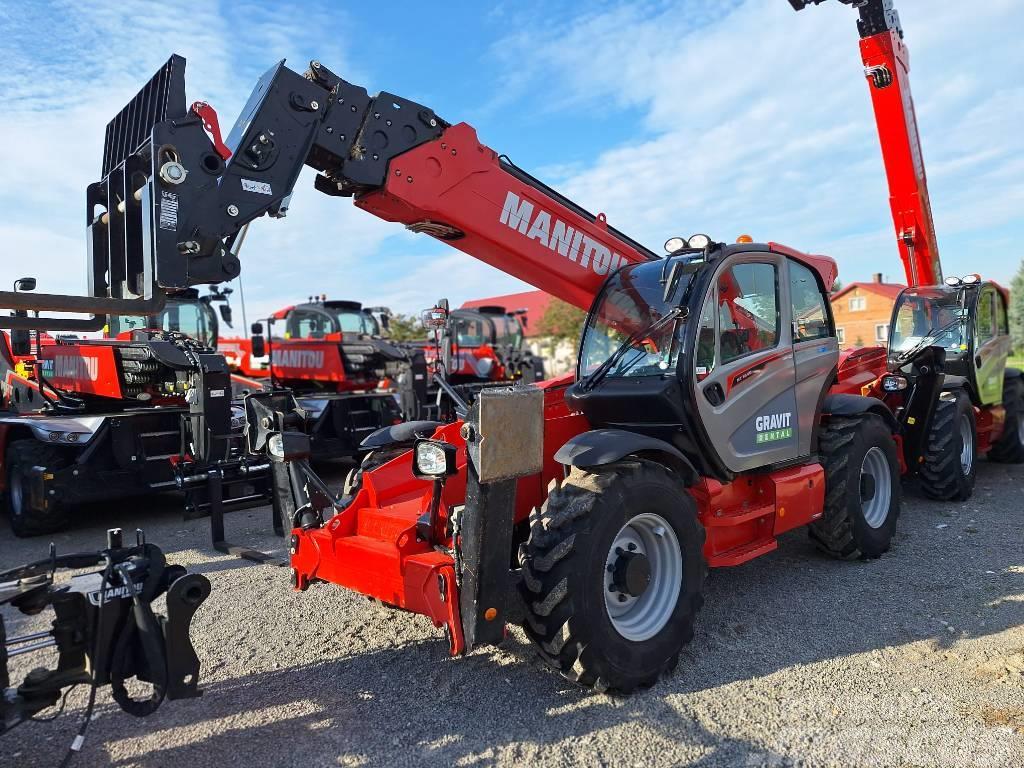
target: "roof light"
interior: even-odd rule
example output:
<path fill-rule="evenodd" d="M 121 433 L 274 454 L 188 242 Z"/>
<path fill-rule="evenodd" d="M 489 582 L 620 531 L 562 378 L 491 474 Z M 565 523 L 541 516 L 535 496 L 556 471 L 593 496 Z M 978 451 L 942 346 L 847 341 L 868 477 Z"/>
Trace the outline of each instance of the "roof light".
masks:
<path fill-rule="evenodd" d="M 708 247 L 711 242 L 711 238 L 705 234 L 695 234 L 689 238 L 688 244 L 690 248 L 703 249 Z"/>
<path fill-rule="evenodd" d="M 962 285 L 962 280 L 957 277 L 952 276 L 945 278 L 944 283 L 949 286 L 956 287 Z"/>
<path fill-rule="evenodd" d="M 736 239 L 736 243 L 741 244 L 748 244 L 754 242 L 753 238 L 748 234 L 742 234 Z"/>
<path fill-rule="evenodd" d="M 964 276 L 961 280 L 963 284 L 976 284 L 981 282 L 981 277 L 977 274 L 971 274 Z"/>
<path fill-rule="evenodd" d="M 670 254 L 675 253 L 684 249 L 688 246 L 687 242 L 684 238 L 678 237 L 674 237 L 667 240 L 664 245 L 666 252 Z"/>

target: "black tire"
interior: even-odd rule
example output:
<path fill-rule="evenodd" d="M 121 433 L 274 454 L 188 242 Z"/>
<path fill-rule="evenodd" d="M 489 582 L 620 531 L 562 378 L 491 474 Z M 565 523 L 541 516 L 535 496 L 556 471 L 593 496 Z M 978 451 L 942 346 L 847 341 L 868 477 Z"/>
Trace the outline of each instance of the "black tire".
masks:
<path fill-rule="evenodd" d="M 901 503 L 901 487 L 896 445 L 889 428 L 881 417 L 870 413 L 856 418 L 834 417 L 825 422 L 819 441 L 819 450 L 825 472 L 825 503 L 823 516 L 809 525 L 809 535 L 820 549 L 832 556 L 843 559 L 874 559 L 889 549 L 895 531 Z M 885 487 L 878 487 L 870 471 L 873 466 L 877 472 L 883 457 L 888 470 L 888 481 L 882 478 L 889 491 L 888 504 L 884 504 L 885 496 L 878 496 L 882 517 L 878 514 L 866 514 L 877 494 L 884 493 Z M 873 453 L 870 462 L 867 457 L 875 448 L 881 455 Z M 871 479 L 867 481 L 864 476 L 866 468 Z"/>
<path fill-rule="evenodd" d="M 625 694 L 649 686 L 676 667 L 682 647 L 692 639 L 695 615 L 703 603 L 702 591 L 707 569 L 703 554 L 705 532 L 697 517 L 695 502 L 676 475 L 660 464 L 642 460 L 627 460 L 589 472 L 576 468 L 560 485 L 553 482 L 541 511 L 532 513 L 530 535 L 520 557 L 523 568 L 522 592 L 527 608 L 525 629 L 543 659 L 566 679 L 586 687 Z M 605 604 L 607 562 L 611 548 L 625 525 L 644 513 L 656 514 L 670 525 L 682 557 L 682 578 L 676 603 L 660 629 L 647 640 L 629 640 L 613 624 Z"/>
<path fill-rule="evenodd" d="M 1018 377 L 1007 379 L 1004 388 L 1005 427 L 1002 437 L 991 449 L 988 454 L 988 458 L 993 461 L 1003 463 L 1024 463 L 1024 380 Z"/>
<path fill-rule="evenodd" d="M 23 538 L 53 533 L 66 528 L 70 522 L 70 510 L 58 500 L 49 499 L 44 510 L 31 509 L 28 505 L 30 473 L 32 467 L 41 466 L 51 469 L 59 469 L 68 465 L 68 458 L 53 446 L 30 439 L 12 441 L 6 449 L 7 479 L 4 497 L 10 525 L 15 536 Z"/>
<path fill-rule="evenodd" d="M 951 396 L 947 393 L 937 404 L 929 432 L 925 451 L 918 475 L 919 485 L 923 494 L 932 499 L 947 501 L 961 501 L 970 498 L 973 493 L 976 479 L 977 453 L 977 429 L 974 410 L 966 391 L 960 390 Z M 961 420 L 970 424 L 969 469 L 964 468 L 961 457 L 965 447 L 964 439 L 961 433 Z"/>

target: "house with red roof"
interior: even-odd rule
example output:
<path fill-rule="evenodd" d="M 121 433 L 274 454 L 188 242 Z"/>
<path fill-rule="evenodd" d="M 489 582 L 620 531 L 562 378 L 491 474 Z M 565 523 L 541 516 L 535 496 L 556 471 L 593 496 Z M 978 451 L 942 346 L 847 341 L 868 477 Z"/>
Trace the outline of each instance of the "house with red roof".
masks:
<path fill-rule="evenodd" d="M 884 346 L 888 343 L 889 325 L 894 304 L 905 285 L 884 282 L 882 273 L 875 273 L 871 282 L 851 282 L 830 296 L 841 350 L 869 346 Z"/>

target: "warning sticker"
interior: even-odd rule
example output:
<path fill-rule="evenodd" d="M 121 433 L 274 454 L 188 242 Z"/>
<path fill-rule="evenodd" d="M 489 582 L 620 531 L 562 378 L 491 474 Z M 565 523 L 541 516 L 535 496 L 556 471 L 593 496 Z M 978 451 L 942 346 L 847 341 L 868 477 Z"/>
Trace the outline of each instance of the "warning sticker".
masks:
<path fill-rule="evenodd" d="M 267 195 L 272 195 L 272 189 L 269 183 L 241 178 L 241 186 L 243 191 L 257 193 Z"/>
<path fill-rule="evenodd" d="M 176 193 L 164 191 L 162 189 L 159 218 L 159 229 L 175 231 L 177 229 L 178 217 L 178 197 Z"/>

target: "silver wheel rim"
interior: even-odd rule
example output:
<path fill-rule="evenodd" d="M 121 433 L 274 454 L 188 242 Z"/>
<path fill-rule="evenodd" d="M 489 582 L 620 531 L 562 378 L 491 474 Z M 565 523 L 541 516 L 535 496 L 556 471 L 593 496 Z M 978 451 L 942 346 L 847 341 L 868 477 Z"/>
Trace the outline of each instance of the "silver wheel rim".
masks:
<path fill-rule="evenodd" d="M 973 466 L 974 452 L 973 431 L 970 417 L 966 413 L 960 417 L 960 427 L 961 445 L 960 462 L 962 470 L 965 475 L 969 474 Z"/>
<path fill-rule="evenodd" d="M 645 513 L 634 517 L 621 528 L 614 540 L 605 560 L 604 596 L 607 613 L 615 630 L 625 639 L 637 642 L 649 639 L 663 629 L 674 612 L 681 591 L 683 575 L 683 557 L 677 536 L 667 521 L 657 514 Z M 613 572 L 617 562 L 624 552 L 647 557 L 651 577 L 643 592 L 635 596 L 619 591 L 614 582 Z"/>
<path fill-rule="evenodd" d="M 892 494 L 891 481 L 891 469 L 887 458 L 882 449 L 876 446 L 868 450 L 862 462 L 860 482 L 861 503 L 865 522 L 872 528 L 876 529 L 882 526 L 888 517 Z M 870 477 L 873 482 L 873 493 L 870 498 L 865 498 L 865 477 Z"/>

